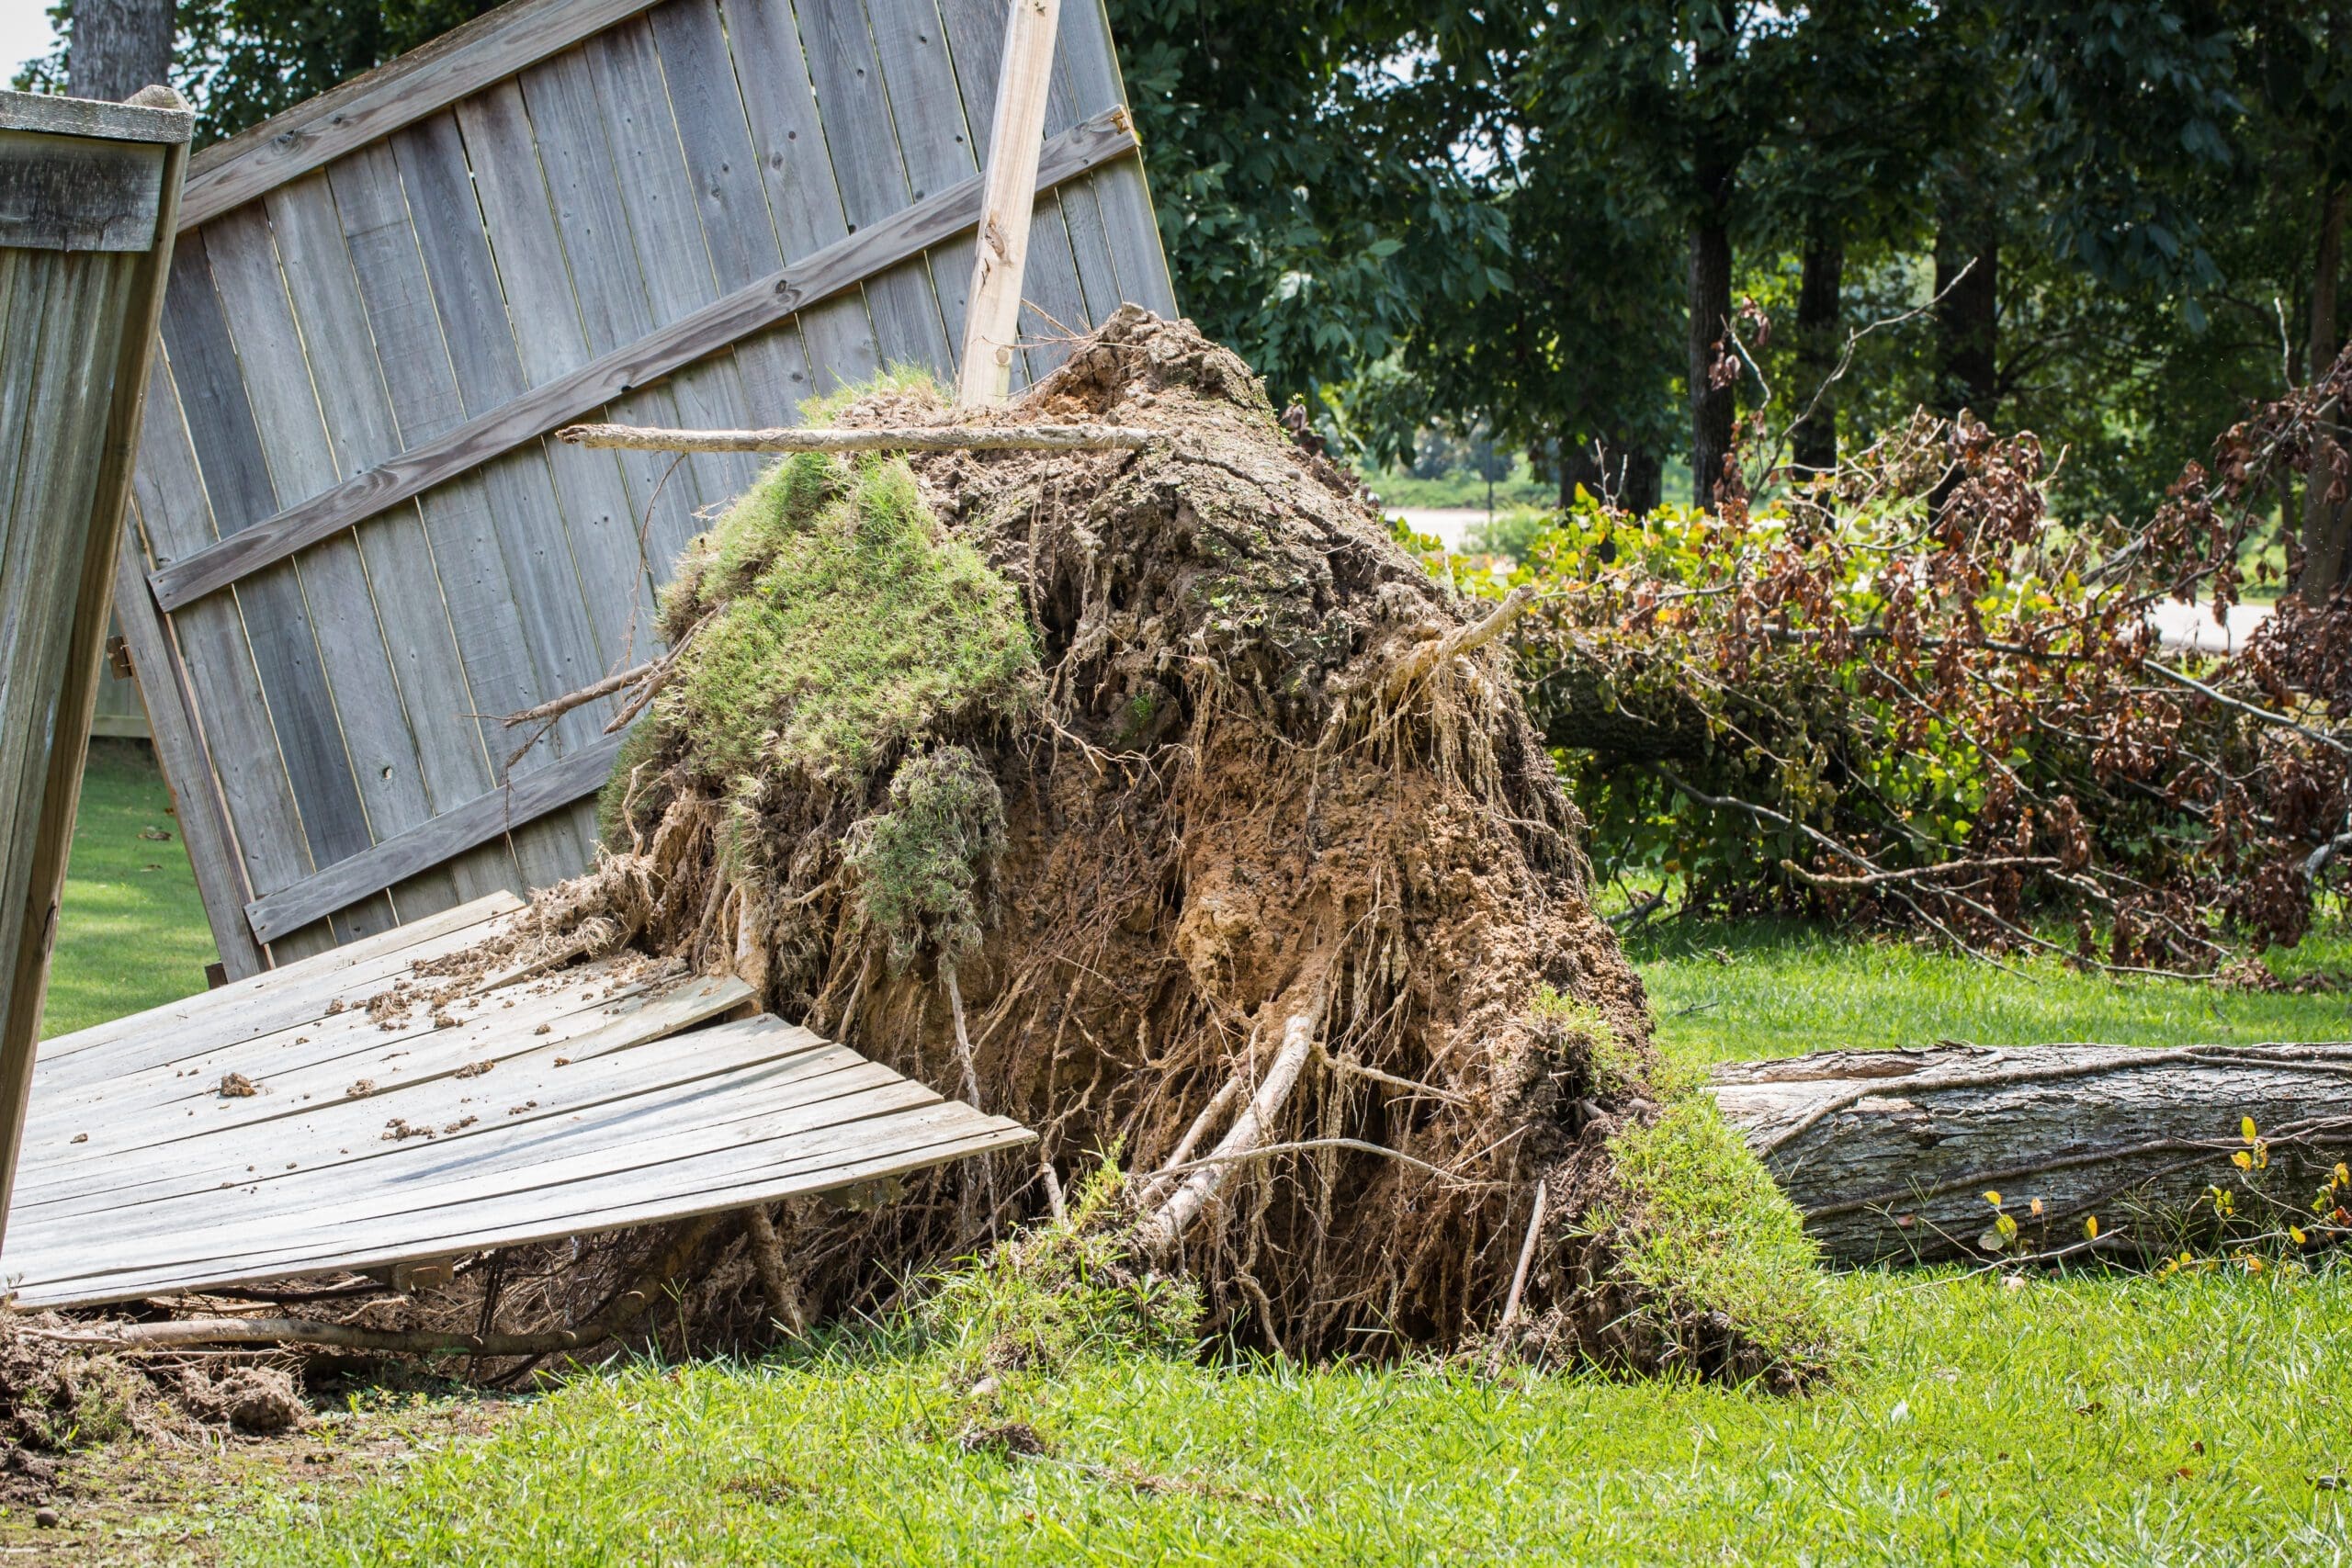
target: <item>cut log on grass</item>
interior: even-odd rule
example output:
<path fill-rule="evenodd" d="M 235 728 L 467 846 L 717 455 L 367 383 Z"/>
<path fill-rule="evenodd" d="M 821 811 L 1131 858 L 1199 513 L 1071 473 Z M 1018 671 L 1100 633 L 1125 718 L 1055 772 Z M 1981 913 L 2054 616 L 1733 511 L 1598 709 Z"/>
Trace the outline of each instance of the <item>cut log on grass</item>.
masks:
<path fill-rule="evenodd" d="M 2102 1247 L 2168 1251 L 2192 1205 L 2211 1221 L 2214 1188 L 2227 1191 L 2237 1220 L 2267 1230 L 2311 1224 L 2312 1193 L 2352 1146 L 2352 1043 L 2149 1050 L 2091 1044 L 1833 1053 L 1719 1067 L 1711 1085 L 1722 1112 L 1762 1158 L 1828 1257 L 1844 1262 L 2036 1254 L 2093 1239 L 2086 1222 L 2095 1220 Z"/>

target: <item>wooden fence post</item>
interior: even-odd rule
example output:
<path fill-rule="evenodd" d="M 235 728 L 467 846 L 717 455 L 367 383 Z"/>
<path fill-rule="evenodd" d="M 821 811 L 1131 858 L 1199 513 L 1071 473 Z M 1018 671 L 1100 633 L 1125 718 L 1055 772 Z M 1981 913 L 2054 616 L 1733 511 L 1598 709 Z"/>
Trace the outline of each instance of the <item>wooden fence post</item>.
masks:
<path fill-rule="evenodd" d="M 0 91 L 0 960 L 8 965 L 8 987 L 0 1007 L 0 1227 L 11 1195 L 83 767 L 96 699 L 120 533 L 194 118 L 184 102 L 165 88 L 148 88 L 124 105 Z"/>
<path fill-rule="evenodd" d="M 1009 395 L 1012 355 L 1016 352 L 1022 293 L 1060 0 L 1011 0 L 993 125 L 958 380 L 958 405 L 975 406 L 1002 403 Z"/>

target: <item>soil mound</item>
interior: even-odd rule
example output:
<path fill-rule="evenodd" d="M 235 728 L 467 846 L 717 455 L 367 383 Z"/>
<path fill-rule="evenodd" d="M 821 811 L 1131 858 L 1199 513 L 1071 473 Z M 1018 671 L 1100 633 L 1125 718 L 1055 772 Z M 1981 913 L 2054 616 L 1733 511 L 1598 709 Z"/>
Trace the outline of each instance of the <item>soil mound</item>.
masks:
<path fill-rule="evenodd" d="M 605 798 L 607 863 L 545 897 L 526 963 L 629 946 L 742 976 L 770 1009 L 928 1083 L 1035 1126 L 1044 1164 L 1001 1157 L 911 1181 L 901 1201 L 863 1214 L 794 1205 L 782 1239 L 809 1311 L 872 1307 L 906 1277 L 1005 1236 L 1106 1157 L 1122 1167 L 1137 1267 L 1189 1274 L 1213 1329 L 1300 1354 L 1378 1352 L 1490 1335 L 1523 1271 L 1523 1320 L 1556 1348 L 1644 1365 L 1679 1355 L 1733 1372 L 1787 1361 L 1789 1344 L 1619 1267 L 1653 1205 L 1618 1180 L 1611 1140 L 1658 1119 L 1643 988 L 1591 907 L 1580 822 L 1511 682 L 1507 625 L 1521 604 L 1462 600 L 1396 543 L 1358 484 L 1286 431 L 1245 364 L 1193 329 L 1128 307 L 1077 345 L 1069 363 L 986 421 L 1123 423 L 1160 433 L 1141 450 L 788 457 L 696 542 L 662 604 L 671 657 Z M 895 378 L 810 411 L 842 425 L 970 422 L 921 381 Z M 1521 1263 L 1540 1180 L 1546 1219 Z"/>

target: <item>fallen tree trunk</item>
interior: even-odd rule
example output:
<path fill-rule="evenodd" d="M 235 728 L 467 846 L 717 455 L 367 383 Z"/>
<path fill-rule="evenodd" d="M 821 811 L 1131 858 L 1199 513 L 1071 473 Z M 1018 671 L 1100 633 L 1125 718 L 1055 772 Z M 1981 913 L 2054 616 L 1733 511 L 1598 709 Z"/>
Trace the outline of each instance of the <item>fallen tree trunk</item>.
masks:
<path fill-rule="evenodd" d="M 2030 1254 L 2084 1245 L 2155 1252 L 2180 1245 L 2191 1206 L 2214 1221 L 2212 1188 L 2227 1190 L 2235 1218 L 2269 1229 L 2312 1224 L 2312 1197 L 2352 1147 L 2352 1043 L 2145 1050 L 2090 1044 L 1829 1053 L 1719 1067 L 1711 1087 L 1720 1108 L 1792 1201 L 1828 1258 L 1850 1262 Z"/>

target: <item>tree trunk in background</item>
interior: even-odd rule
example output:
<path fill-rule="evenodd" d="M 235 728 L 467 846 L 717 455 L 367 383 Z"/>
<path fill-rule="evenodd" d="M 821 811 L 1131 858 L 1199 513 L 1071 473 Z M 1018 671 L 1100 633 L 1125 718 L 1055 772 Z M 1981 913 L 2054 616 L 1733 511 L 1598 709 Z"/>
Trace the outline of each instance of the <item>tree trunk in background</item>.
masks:
<path fill-rule="evenodd" d="M 2343 582 L 2352 549 L 2347 549 L 2347 536 L 2352 530 L 2352 462 L 2348 462 L 2341 421 L 2316 439 L 2305 487 L 2301 536 L 2305 561 L 2295 583 L 2308 600 L 2324 596 Z M 2323 197 L 2312 291 L 2305 358 L 2307 380 L 2318 380 L 2334 363 L 2341 345 L 2337 310 L 2347 190 L 2342 182 L 2329 184 Z"/>
<path fill-rule="evenodd" d="M 1977 187 L 1972 172 L 1947 183 L 1939 214 L 1935 254 L 1939 351 L 1937 407 L 1949 416 L 1967 408 L 1979 421 L 1991 422 L 1997 400 L 1997 358 L 1998 224 L 1993 206 Z"/>
<path fill-rule="evenodd" d="M 1834 217 L 1817 213 L 1807 228 L 1796 320 L 1797 380 L 1792 391 L 1792 404 L 1803 416 L 1792 433 L 1792 461 L 1799 470 L 1819 472 L 1835 468 L 1838 449 L 1837 389 L 1829 384 L 1842 349 L 1841 288 L 1845 253 L 1843 233 Z"/>
<path fill-rule="evenodd" d="M 68 60 L 69 93 L 78 97 L 120 102 L 149 85 L 168 85 L 173 54 L 175 6 L 171 0 L 74 0 Z"/>
<path fill-rule="evenodd" d="M 1719 199 L 1690 228 L 1689 278 L 1689 393 L 1692 432 L 1691 462 L 1694 501 L 1702 508 L 1713 508 L 1731 445 L 1734 418 L 1734 387 L 1713 387 L 1712 376 L 1716 358 L 1715 344 L 1726 337 L 1731 308 L 1731 246 Z M 1717 184 L 1728 187 L 1728 171 L 1723 171 Z"/>

